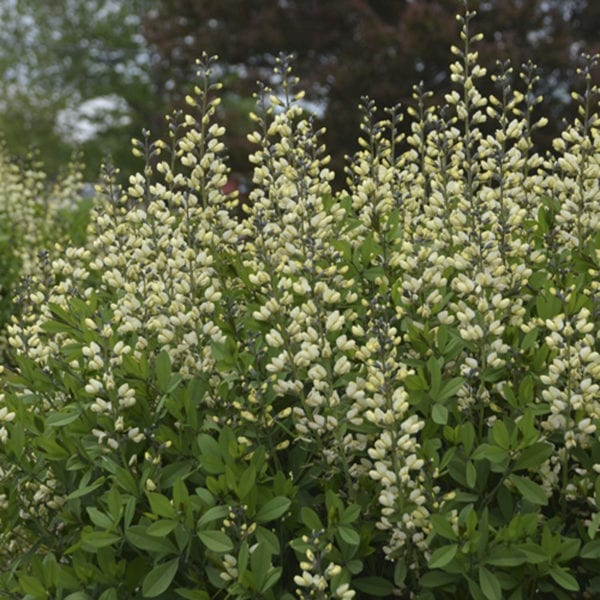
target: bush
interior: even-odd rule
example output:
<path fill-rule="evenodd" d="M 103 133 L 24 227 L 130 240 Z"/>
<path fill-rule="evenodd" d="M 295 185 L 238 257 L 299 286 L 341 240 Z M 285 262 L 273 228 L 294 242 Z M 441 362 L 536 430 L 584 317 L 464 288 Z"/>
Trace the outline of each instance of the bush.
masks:
<path fill-rule="evenodd" d="M 78 234 L 77 240 L 83 241 L 80 230 L 84 230 L 89 208 L 81 199 L 82 180 L 80 163 L 76 156 L 56 181 L 49 181 L 39 161 L 32 155 L 22 162 L 9 157 L 4 148 L 0 147 L 0 354 L 6 350 L 5 328 L 11 317 L 18 309 L 18 303 L 13 302 L 19 290 L 19 278 L 31 277 L 36 272 L 39 260 L 45 260 L 47 253 L 59 253 L 61 248 L 55 248 L 55 244 L 64 244 Z"/>
<path fill-rule="evenodd" d="M 133 140 L 134 151 L 146 164 L 122 190 L 109 169 L 92 215 L 87 244 L 66 249 L 35 281 L 20 320 L 8 330 L 17 368 L 4 374 L 0 427 L 2 585 L 8 597 L 45 598 L 339 598 L 407 597 L 476 599 L 591 596 L 600 584 L 600 463 L 599 418 L 600 121 L 588 63 L 581 72 L 587 88 L 577 99 L 581 115 L 554 143 L 555 155 L 538 156 L 530 135 L 545 119 L 536 117 L 535 73 L 526 67 L 523 92 L 512 88 L 512 70 L 504 64 L 496 77 L 498 97 L 483 98 L 476 82 L 487 73 L 478 63 L 468 13 L 460 18 L 463 44 L 450 68 L 457 90 L 447 94 L 447 107 L 427 106 L 428 93 L 416 86 L 410 135 L 404 141 L 395 130 L 403 112 L 395 106 L 380 120 L 372 103 L 364 99 L 361 149 L 350 162 L 347 193 L 331 196 L 326 152 L 298 104 L 301 96 L 286 58 L 280 59 L 281 97 L 264 87 L 257 96 L 253 191 L 242 222 L 231 218 L 237 199 L 221 191 L 227 178 L 222 127 L 214 121 L 218 100 L 210 59 L 202 60 L 188 113 L 170 117 L 168 141 Z"/>

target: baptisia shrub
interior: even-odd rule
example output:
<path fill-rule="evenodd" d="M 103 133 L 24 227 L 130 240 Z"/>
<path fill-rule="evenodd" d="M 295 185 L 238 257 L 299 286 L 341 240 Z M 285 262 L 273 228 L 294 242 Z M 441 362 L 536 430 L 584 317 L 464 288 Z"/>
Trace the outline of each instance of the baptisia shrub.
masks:
<path fill-rule="evenodd" d="M 59 244 L 65 244 L 77 228 L 86 222 L 86 207 L 81 197 L 82 181 L 80 162 L 76 156 L 55 181 L 49 180 L 40 163 L 32 155 L 21 162 L 9 156 L 4 147 L 0 146 L 0 354 L 6 350 L 5 328 L 12 314 L 20 309 L 18 278 L 28 278 L 36 274 L 38 262 L 48 260 L 48 255 L 61 252 Z"/>
<path fill-rule="evenodd" d="M 600 122 L 590 57 L 581 71 L 586 90 L 575 96 L 581 114 L 554 143 L 554 155 L 538 156 L 531 136 L 546 120 L 538 116 L 535 68 L 526 65 L 515 88 L 511 66 L 499 65 L 497 97 L 481 97 L 476 83 L 487 71 L 479 65 L 469 11 L 460 17 L 462 48 L 455 48 L 446 106 L 429 106 L 427 91 L 415 86 L 411 135 L 398 135 L 401 107 L 390 108 L 382 120 L 368 98 L 362 102 L 361 150 L 348 163 L 348 191 L 332 195 L 327 155 L 300 104 L 302 95 L 286 58 L 277 63 L 278 93 L 262 86 L 254 114 L 254 186 L 242 221 L 231 217 L 237 198 L 222 191 L 228 172 L 210 59 L 201 61 L 188 112 L 171 116 L 166 141 L 134 140 L 133 150 L 146 164 L 122 190 L 106 168 L 85 245 L 69 247 L 36 278 L 21 317 L 8 331 L 17 367 L 4 376 L 0 410 L 2 442 L 0 496 L 2 586 L 9 597 L 46 598 L 358 598 L 393 597 L 482 599 L 591 596 L 600 584 L 600 461 L 599 418 Z"/>

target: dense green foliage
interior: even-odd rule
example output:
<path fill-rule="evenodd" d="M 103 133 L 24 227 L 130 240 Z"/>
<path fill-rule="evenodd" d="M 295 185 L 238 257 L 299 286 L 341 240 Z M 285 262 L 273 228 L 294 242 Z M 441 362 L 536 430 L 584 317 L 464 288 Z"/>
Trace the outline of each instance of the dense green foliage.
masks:
<path fill-rule="evenodd" d="M 526 95 L 513 91 L 510 68 L 496 74 L 497 96 L 481 96 L 477 86 L 487 71 L 479 65 L 468 13 L 460 19 L 462 48 L 453 47 L 452 82 L 445 106 L 429 105 L 429 93 L 415 87 L 409 136 L 399 135 L 400 107 L 390 108 L 381 120 L 372 101 L 363 100 L 360 148 L 348 169 L 347 191 L 332 195 L 326 150 L 298 103 L 302 96 L 286 58 L 279 59 L 280 91 L 261 89 L 253 115 L 254 183 L 242 221 L 232 217 L 238 199 L 225 193 L 224 128 L 215 120 L 220 86 L 212 81 L 211 60 L 202 60 L 186 114 L 173 114 L 165 141 L 133 140 L 133 152 L 146 162 L 124 190 L 107 167 L 91 215 L 87 240 L 51 254 L 27 280 L 19 315 L 7 330 L 14 363 L 0 379 L 0 587 L 7 597 L 34 599 L 216 598 L 478 598 L 591 597 L 600 584 L 600 394 L 600 122 L 589 57 L 577 118 L 554 143 L 554 155 L 537 155 L 531 133 L 546 121 L 532 116 L 538 101 L 533 73 L 525 73 Z"/>
<path fill-rule="evenodd" d="M 133 169 L 134 165 L 128 145 L 121 142 L 143 127 L 156 127 L 155 119 L 162 125 L 163 99 L 151 68 L 150 50 L 140 31 L 141 16 L 154 0 L 63 0 L 58 11 L 55 3 L 32 0 L 0 2 L 0 18 L 3 24 L 0 35 L 0 133 L 12 155 L 26 155 L 33 146 L 38 150 L 48 172 L 54 177 L 68 160 L 75 147 L 81 152 L 85 163 L 85 178 L 88 182 L 96 177 L 99 163 L 109 155 L 123 168 Z"/>

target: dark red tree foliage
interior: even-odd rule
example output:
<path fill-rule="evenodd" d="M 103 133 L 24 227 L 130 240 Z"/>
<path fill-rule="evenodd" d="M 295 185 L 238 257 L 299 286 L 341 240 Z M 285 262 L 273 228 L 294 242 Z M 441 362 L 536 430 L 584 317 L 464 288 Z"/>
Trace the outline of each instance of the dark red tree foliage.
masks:
<path fill-rule="evenodd" d="M 226 77 L 229 89 L 240 98 L 247 98 L 256 88 L 256 81 L 265 79 L 277 53 L 282 52 L 296 54 L 296 69 L 309 98 L 327 106 L 321 122 L 327 127 L 326 141 L 338 169 L 343 162 L 343 155 L 354 150 L 359 117 L 357 105 L 362 95 L 369 95 L 380 107 L 411 102 L 412 85 L 422 80 L 426 88 L 434 92 L 433 102 L 439 102 L 452 86 L 446 71 L 450 60 L 449 46 L 457 40 L 456 12 L 461 10 L 461 3 L 452 0 L 159 0 L 157 9 L 147 15 L 144 32 L 156 50 L 166 90 L 184 91 L 194 69 L 194 59 L 204 51 L 219 55 L 223 67 L 236 76 Z M 579 52 L 593 53 L 600 51 L 600 3 L 594 0 L 483 0 L 470 5 L 479 11 L 474 27 L 485 34 L 485 41 L 478 46 L 481 63 L 493 71 L 496 60 L 509 58 L 516 70 L 529 59 L 538 65 L 541 78 L 538 91 L 545 96 L 544 114 L 552 116 L 551 124 L 539 134 L 540 147 L 545 148 L 561 128 L 561 119 L 570 115 L 569 90 L 578 87 L 575 69 Z M 247 148 L 243 131 L 233 132 L 238 134 L 232 144 L 232 167 L 239 172 L 247 171 Z M 180 101 L 174 91 L 170 98 L 173 103 Z"/>

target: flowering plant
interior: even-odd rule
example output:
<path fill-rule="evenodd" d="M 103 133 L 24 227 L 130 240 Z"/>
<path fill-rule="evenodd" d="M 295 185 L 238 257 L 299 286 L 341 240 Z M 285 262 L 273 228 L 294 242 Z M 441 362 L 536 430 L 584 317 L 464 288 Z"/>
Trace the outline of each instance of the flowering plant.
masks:
<path fill-rule="evenodd" d="M 347 191 L 332 195 L 327 155 L 301 105 L 302 94 L 286 57 L 279 59 L 280 94 L 263 86 L 258 93 L 253 144 L 254 185 L 242 220 L 232 217 L 238 198 L 222 192 L 228 174 L 211 59 L 202 59 L 187 112 L 170 116 L 168 140 L 134 139 L 133 150 L 146 163 L 123 190 L 106 168 L 85 244 L 68 248 L 31 279 L 28 302 L 8 331 L 16 367 L 4 373 L 0 398 L 0 502 L 2 586 L 10 597 L 45 598 L 365 598 L 382 597 L 510 599 L 594 593 L 600 569 L 599 313 L 600 227 L 600 132 L 591 56 L 581 71 L 586 91 L 575 95 L 581 114 L 554 143 L 554 154 L 538 155 L 531 137 L 546 120 L 537 117 L 536 77 L 531 65 L 522 70 L 523 92 L 513 87 L 511 67 L 499 65 L 497 96 L 482 97 L 476 83 L 487 71 L 479 65 L 469 11 L 460 17 L 462 48 L 453 47 L 452 82 L 445 107 L 428 106 L 428 93 L 416 85 L 410 135 L 400 135 L 401 107 L 391 107 L 381 120 L 373 103 L 363 99 L 360 149 L 348 164 Z"/>
<path fill-rule="evenodd" d="M 57 245 L 82 238 L 78 231 L 86 223 L 88 206 L 81 198 L 82 184 L 81 165 L 77 155 L 55 181 L 50 181 L 33 153 L 24 160 L 11 159 L 5 149 L 0 146 L 0 354 L 6 351 L 5 329 L 12 315 L 18 311 L 20 301 L 13 302 L 14 297 L 19 295 L 19 280 L 28 278 L 36 271 L 39 260 L 45 260 L 51 252 L 59 252 Z"/>

